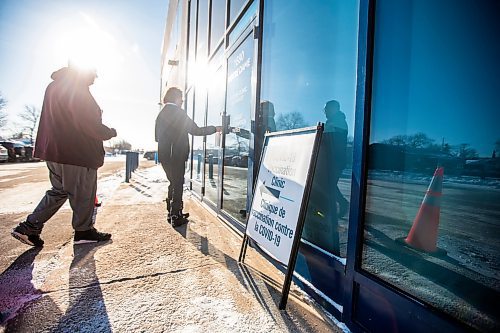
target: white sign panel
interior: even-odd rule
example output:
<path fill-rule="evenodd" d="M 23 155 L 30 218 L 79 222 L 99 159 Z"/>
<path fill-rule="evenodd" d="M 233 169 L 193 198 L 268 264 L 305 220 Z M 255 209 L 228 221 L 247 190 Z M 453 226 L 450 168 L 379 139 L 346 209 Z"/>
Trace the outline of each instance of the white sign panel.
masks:
<path fill-rule="evenodd" d="M 305 188 L 315 140 L 316 132 L 276 136 L 270 136 L 264 150 L 246 230 L 246 234 L 254 240 L 270 254 L 283 264 L 288 264 L 297 225 Z"/>

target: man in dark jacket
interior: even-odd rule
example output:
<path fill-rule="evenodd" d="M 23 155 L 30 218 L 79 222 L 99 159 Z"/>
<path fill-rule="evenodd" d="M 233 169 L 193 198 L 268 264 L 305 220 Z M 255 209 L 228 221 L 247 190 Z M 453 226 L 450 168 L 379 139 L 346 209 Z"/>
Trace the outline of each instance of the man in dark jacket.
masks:
<path fill-rule="evenodd" d="M 189 149 L 188 134 L 199 136 L 209 135 L 221 130 L 221 127 L 209 126 L 200 128 L 193 120 L 189 118 L 185 111 L 181 108 L 183 100 L 182 92 L 177 88 L 169 88 L 166 93 L 164 100 L 165 105 L 162 109 L 157 117 L 155 127 L 155 139 L 158 143 L 158 157 L 169 181 L 168 192 L 166 200 L 169 219 L 174 227 L 179 226 L 187 222 L 188 214 L 182 213 L 183 205 L 182 197 L 184 178 L 185 166 L 189 153 Z"/>
<path fill-rule="evenodd" d="M 116 136 L 116 130 L 102 124 L 101 110 L 88 89 L 93 84 L 96 77 L 95 71 L 87 70 L 78 70 L 70 66 L 62 68 L 51 75 L 53 81 L 48 86 L 45 93 L 37 136 L 34 156 L 46 161 L 49 173 L 52 189 L 48 190 L 34 211 L 12 231 L 11 235 L 24 243 L 33 246 L 44 246 L 40 235 L 45 222 L 49 220 L 68 199 L 73 210 L 72 225 L 75 231 L 74 244 L 104 241 L 111 239 L 111 234 L 98 232 L 93 226 L 94 222 L 92 218 L 97 185 L 97 169 L 104 163 L 104 151 L 102 142 Z"/>

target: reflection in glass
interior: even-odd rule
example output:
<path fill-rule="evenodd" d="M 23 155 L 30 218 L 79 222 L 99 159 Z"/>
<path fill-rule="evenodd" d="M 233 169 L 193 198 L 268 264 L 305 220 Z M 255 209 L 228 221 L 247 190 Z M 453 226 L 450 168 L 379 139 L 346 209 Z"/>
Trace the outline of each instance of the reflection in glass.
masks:
<path fill-rule="evenodd" d="M 189 42 L 188 57 L 188 84 L 191 85 L 195 79 L 195 65 L 196 61 L 195 57 L 196 41 L 196 30 L 197 8 L 197 1 L 190 1 L 189 25 L 189 37 L 188 44 Z"/>
<path fill-rule="evenodd" d="M 253 36 L 251 34 L 228 59 L 227 70 L 227 97 L 226 110 L 229 128 L 225 136 L 224 159 L 223 202 L 223 209 L 242 222 L 246 222 L 247 180 L 250 134 L 251 126 L 250 121 L 252 88 L 251 84 L 254 50 Z"/>
<path fill-rule="evenodd" d="M 197 45 L 197 57 L 203 58 L 207 57 L 208 45 L 207 41 L 208 37 L 208 1 L 204 0 L 200 0 L 198 3 L 198 22 Z"/>
<path fill-rule="evenodd" d="M 210 53 L 213 53 L 222 37 L 225 31 L 225 18 L 226 0 L 212 0 L 211 8 L 210 45 Z"/>
<path fill-rule="evenodd" d="M 194 115 L 194 98 L 193 89 L 191 89 L 187 92 L 186 97 L 186 103 L 185 101 L 187 115 L 193 119 Z M 192 160 L 191 158 L 192 154 L 190 148 L 189 152 L 188 159 L 186 164 L 185 179 L 191 179 L 192 176 L 191 171 L 191 165 Z M 189 188 L 191 188 L 190 185 Z"/>
<path fill-rule="evenodd" d="M 230 18 L 230 23 L 233 23 L 239 13 L 243 7 L 244 5 L 248 0 L 227 0 L 230 1 L 230 13 L 229 20 Z"/>
<path fill-rule="evenodd" d="M 213 203 L 216 204 L 218 200 L 219 166 L 219 154 L 221 150 L 220 143 L 216 142 L 218 134 L 214 134 L 206 137 L 205 178 L 205 197 Z M 208 100 L 207 123 L 217 126 L 222 126 L 222 116 L 224 109 L 224 99 L 225 95 L 223 69 L 221 65 L 211 76 L 212 78 L 212 82 L 208 89 Z M 219 63 L 217 57 L 214 59 L 217 66 Z"/>
<path fill-rule="evenodd" d="M 257 15 L 257 9 L 258 1 L 253 1 L 253 2 L 247 9 L 242 17 L 238 22 L 237 24 L 232 30 L 227 37 L 229 45 L 232 45 L 240 36 L 242 32 L 244 32 Z"/>
<path fill-rule="evenodd" d="M 329 129 L 321 145 L 303 235 L 303 239 L 322 249 L 338 256 L 345 256 L 347 245 L 348 205 L 351 185 L 352 147 L 356 77 L 358 1 L 307 1 L 292 0 L 285 3 L 270 1 L 265 2 L 265 9 L 263 35 L 262 86 L 261 99 L 273 103 L 275 130 L 284 130 L 316 125 L 319 122 L 326 122 Z M 338 113 L 343 117 L 342 125 L 330 126 L 334 121 L 329 119 L 325 109 L 326 102 L 336 100 Z M 335 138 L 338 126 L 342 127 L 342 134 L 340 140 Z M 301 29 L 296 29 L 299 21 Z"/>
<path fill-rule="evenodd" d="M 205 153 L 204 148 L 204 136 L 192 136 L 193 140 L 192 149 L 193 162 L 192 179 L 192 189 L 201 196 L 202 194 L 203 179 L 204 167 L 204 158 Z M 195 110 L 193 119 L 198 126 L 205 126 L 206 100 L 206 94 L 205 90 L 201 87 L 197 87 L 195 94 Z"/>
<path fill-rule="evenodd" d="M 385 0 L 376 2 L 374 65 L 369 165 L 362 268 L 419 299 L 451 315 L 481 331 L 495 331 L 499 328 L 498 304 L 500 288 L 499 244 L 500 224 L 500 160 L 497 156 L 500 140 L 498 120 L 500 79 L 500 47 L 498 42 L 500 4 L 492 1 L 435 1 L 425 0 L 406 2 Z"/>
<path fill-rule="evenodd" d="M 345 113 L 341 111 L 340 103 L 334 99 L 326 103 L 324 107 L 326 119 L 318 156 L 308 208 L 308 222 L 304 229 L 302 237 L 336 256 L 341 256 L 340 249 L 340 231 L 341 226 L 339 222 L 348 212 L 349 202 L 339 189 L 339 180 L 347 163 L 347 142 L 348 128 Z M 342 228 L 346 232 L 346 225 L 342 223 Z M 347 244 L 344 239 L 343 245 Z"/>

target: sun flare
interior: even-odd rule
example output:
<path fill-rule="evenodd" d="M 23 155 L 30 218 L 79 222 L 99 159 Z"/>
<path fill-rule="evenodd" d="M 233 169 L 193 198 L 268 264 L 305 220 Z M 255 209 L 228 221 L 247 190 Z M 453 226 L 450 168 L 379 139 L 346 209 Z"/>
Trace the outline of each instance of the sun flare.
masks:
<path fill-rule="evenodd" d="M 99 73 L 112 71 L 116 72 L 120 66 L 121 58 L 115 39 L 108 33 L 98 26 L 97 23 L 85 14 L 80 15 L 85 19 L 79 24 L 72 23 L 65 27 L 61 27 L 62 33 L 59 33 L 59 38 L 56 38 L 54 50 L 54 56 L 64 63 L 85 69 L 96 69 Z"/>

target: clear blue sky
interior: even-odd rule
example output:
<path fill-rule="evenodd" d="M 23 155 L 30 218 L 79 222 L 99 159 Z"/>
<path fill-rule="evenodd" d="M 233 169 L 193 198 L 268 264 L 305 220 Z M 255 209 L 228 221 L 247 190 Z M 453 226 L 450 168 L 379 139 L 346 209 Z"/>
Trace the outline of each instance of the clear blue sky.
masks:
<path fill-rule="evenodd" d="M 104 123 L 118 130 L 118 138 L 124 139 L 133 144 L 134 148 L 154 148 L 154 120 L 159 110 L 160 60 L 162 41 L 168 4 L 169 0 L 65 0 L 0 0 L 0 90 L 8 102 L 9 125 L 7 130 L 0 133 L 5 136 L 16 129 L 15 122 L 20 123 L 17 114 L 23 110 L 24 105 L 31 104 L 41 108 L 44 91 L 53 71 L 66 65 L 69 57 L 84 56 L 93 60 L 97 68 L 99 76 L 91 90 L 104 112 L 103 117 Z"/>

